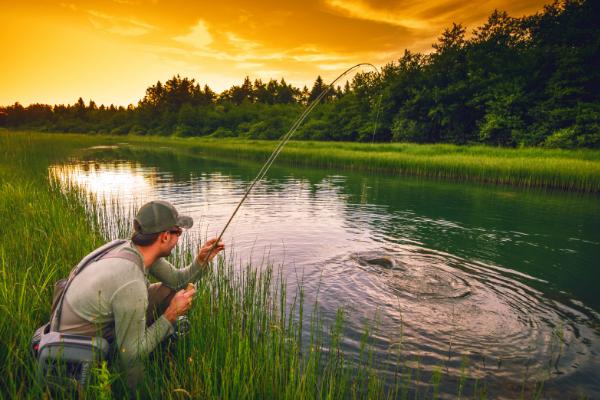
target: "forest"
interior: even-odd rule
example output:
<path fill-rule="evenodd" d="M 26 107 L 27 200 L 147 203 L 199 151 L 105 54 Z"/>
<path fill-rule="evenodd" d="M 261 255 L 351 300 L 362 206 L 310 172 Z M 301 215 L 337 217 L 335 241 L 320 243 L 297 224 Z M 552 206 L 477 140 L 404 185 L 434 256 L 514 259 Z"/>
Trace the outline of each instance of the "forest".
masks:
<path fill-rule="evenodd" d="M 130 106 L 100 105 L 81 97 L 72 105 L 33 104 L 25 106 L 18 103 L 0 108 L 0 127 L 55 132 L 71 132 L 120 135 L 131 134 L 139 135 L 233 137 L 253 139 L 276 139 L 285 133 L 306 105 L 326 90 L 323 100 L 297 132 L 294 139 L 337 141 L 478 144 L 511 147 L 534 146 L 560 148 L 600 148 L 600 1 L 568 0 L 547 5 L 538 14 L 515 18 L 502 11 L 494 11 L 483 25 L 469 32 L 463 25 L 456 23 L 444 31 L 428 53 L 404 51 L 397 60 L 382 67 L 381 73 L 361 72 L 341 86 L 331 87 L 318 75 L 311 88 L 298 88 L 282 79 L 265 82 L 247 77 L 241 83 L 219 93 L 193 79 L 176 75 L 163 83 L 159 81 L 147 88 L 144 97 Z"/>

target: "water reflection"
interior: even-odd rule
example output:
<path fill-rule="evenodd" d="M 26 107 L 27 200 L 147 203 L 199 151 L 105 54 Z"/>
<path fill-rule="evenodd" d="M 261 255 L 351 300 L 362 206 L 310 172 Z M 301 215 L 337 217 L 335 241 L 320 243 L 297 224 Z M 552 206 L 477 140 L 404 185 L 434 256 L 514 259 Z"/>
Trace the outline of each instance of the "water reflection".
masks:
<path fill-rule="evenodd" d="M 105 199 L 109 200 L 116 199 L 120 200 L 151 196 L 155 194 L 153 190 L 156 186 L 156 168 L 143 168 L 138 164 L 130 162 L 96 163 L 92 161 L 72 164 L 51 166 L 49 171 L 52 178 L 57 178 L 65 185 L 83 188 L 87 192 L 94 195 L 99 199 Z"/>
<path fill-rule="evenodd" d="M 418 364 L 428 372 L 441 365 L 449 376 L 457 379 L 466 368 L 466 375 L 496 382 L 499 393 L 507 393 L 506 381 L 519 390 L 522 380 L 552 377 L 546 385 L 547 389 L 583 386 L 589 394 L 600 394 L 599 376 L 600 324 L 594 306 L 599 305 L 591 281 L 599 274 L 589 266 L 598 258 L 598 234 L 593 228 L 598 218 L 594 202 L 564 201 L 503 189 L 492 190 L 465 186 L 427 185 L 422 182 L 387 178 L 329 174 L 325 171 L 273 170 L 268 179 L 258 184 L 224 237 L 241 260 L 262 263 L 265 252 L 277 264 L 282 263 L 290 286 L 302 275 L 308 305 L 318 297 L 325 321 L 332 321 L 338 308 L 346 309 L 349 334 L 344 347 L 352 354 L 358 354 L 365 321 L 377 316 L 378 325 L 372 332 L 380 369 L 391 374 L 398 369 L 398 359 L 389 356 L 401 349 L 402 364 Z M 133 210 L 149 199 L 166 198 L 196 221 L 192 234 L 204 237 L 217 235 L 239 200 L 257 168 L 253 165 L 145 151 L 143 157 L 130 147 L 116 154 L 109 149 L 84 154 L 81 161 L 52 166 L 49 172 L 65 185 L 81 186 L 99 202 L 119 201 L 123 209 Z M 570 219 L 556 216 L 566 210 Z M 564 270 L 581 274 L 576 279 Z M 457 387 L 449 383 L 445 389 L 452 391 Z"/>

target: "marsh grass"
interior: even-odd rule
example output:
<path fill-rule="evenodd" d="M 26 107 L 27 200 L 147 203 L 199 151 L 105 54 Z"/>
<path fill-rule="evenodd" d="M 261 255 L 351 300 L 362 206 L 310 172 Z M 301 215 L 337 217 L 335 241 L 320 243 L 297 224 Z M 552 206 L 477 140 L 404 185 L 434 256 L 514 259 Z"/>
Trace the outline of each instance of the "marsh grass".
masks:
<path fill-rule="evenodd" d="M 58 157 L 64 156 L 79 143 L 56 145 L 50 141 L 39 143 L 29 136 L 14 138 L 0 133 L 0 162 L 2 166 L 0 185 L 0 305 L 1 309 L 0 328 L 0 363 L 3 369 L 0 378 L 3 398 L 17 398 L 38 397 L 39 393 L 31 384 L 35 379 L 32 357 L 29 352 L 29 343 L 33 330 L 48 318 L 53 282 L 65 276 L 80 256 L 101 243 L 102 238 L 98 231 L 85 219 L 85 209 L 82 202 L 81 193 L 71 192 L 65 195 L 49 184 L 47 178 L 47 165 Z"/>
<path fill-rule="evenodd" d="M 454 181 L 463 181 L 588 192 L 600 192 L 600 150 L 555 150 L 535 148 L 513 149 L 482 146 L 461 146 L 442 144 L 427 145 L 409 144 L 381 144 L 290 141 L 280 155 L 277 162 L 295 165 L 301 165 L 422 177 Z M 161 143 L 165 145 L 178 146 L 193 154 L 216 155 L 232 158 L 266 160 L 275 146 L 276 142 L 224 139 L 130 138 L 134 143 Z"/>
<path fill-rule="evenodd" d="M 280 399 L 437 398 L 446 378 L 437 367 L 432 374 L 419 367 L 409 367 L 400 347 L 389 353 L 399 367 L 391 380 L 379 374 L 373 349 L 372 330 L 376 328 L 376 321 L 366 322 L 358 357 L 350 358 L 343 352 L 345 310 L 338 310 L 334 323 L 326 325 L 317 303 L 306 305 L 301 283 L 292 293 L 274 266 L 235 265 L 233 256 L 221 258 L 198 283 L 198 291 L 190 316 L 193 326 L 189 336 L 174 343 L 165 343 L 148 358 L 144 379 L 137 396 L 144 398 L 217 398 L 221 399 L 276 398 Z M 119 204 L 93 201 L 75 187 L 59 187 L 48 174 L 48 164 L 66 159 L 74 149 L 100 143 L 107 139 L 86 136 L 16 135 L 0 132 L 0 338 L 0 398 L 41 398 L 49 395 L 35 377 L 35 361 L 29 351 L 29 342 L 34 329 L 48 320 L 53 283 L 66 275 L 83 256 L 108 239 L 129 234 L 128 210 L 115 211 Z M 82 395 L 89 398 L 121 398 L 126 395 L 119 369 L 104 363 L 93 370 L 91 383 Z M 465 368 L 456 390 L 460 396 L 470 391 L 477 398 L 486 398 L 484 383 L 469 378 Z M 189 237 L 178 248 L 173 260 L 179 265 L 189 262 L 197 239 Z M 540 397 L 544 385 L 534 381 L 533 388 L 522 393 Z M 421 374 L 431 377 L 424 383 Z M 65 391 L 65 398 L 74 393 Z"/>
<path fill-rule="evenodd" d="M 280 161 L 294 165 L 308 165 L 349 170 L 356 170 L 397 175 L 414 176 L 453 181 L 463 181 L 591 192 L 600 192 L 600 152 L 585 150 L 572 151 L 537 149 L 512 149 L 475 146 L 398 144 L 380 144 L 376 145 L 351 143 L 290 142 L 280 156 Z M 273 145 L 269 142 L 247 141 L 212 141 L 190 140 L 192 149 L 227 156 L 234 154 L 238 157 L 262 160 L 269 154 Z"/>

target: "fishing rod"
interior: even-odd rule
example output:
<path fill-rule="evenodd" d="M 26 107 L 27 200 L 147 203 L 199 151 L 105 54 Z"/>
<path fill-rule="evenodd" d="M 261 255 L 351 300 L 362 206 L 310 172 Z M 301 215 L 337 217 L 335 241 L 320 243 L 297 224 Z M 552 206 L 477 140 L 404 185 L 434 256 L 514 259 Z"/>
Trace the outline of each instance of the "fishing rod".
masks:
<path fill-rule="evenodd" d="M 332 81 L 306 108 L 298 118 L 293 123 L 287 133 L 282 136 L 278 144 L 260 170 L 256 176 L 251 182 L 229 218 L 227 222 L 208 253 L 209 256 L 217 246 L 233 219 L 255 185 L 259 181 L 264 177 L 279 154 L 295 132 L 312 111 L 331 90 L 334 87 L 335 83 L 357 68 L 366 66 L 374 69 L 378 75 L 380 71 L 373 64 L 367 63 L 359 63 L 346 70 Z M 376 120 L 373 133 L 373 141 L 377 125 Z M 378 102 L 378 108 L 381 103 L 381 95 Z M 379 115 L 379 108 L 378 110 L 376 119 Z"/>

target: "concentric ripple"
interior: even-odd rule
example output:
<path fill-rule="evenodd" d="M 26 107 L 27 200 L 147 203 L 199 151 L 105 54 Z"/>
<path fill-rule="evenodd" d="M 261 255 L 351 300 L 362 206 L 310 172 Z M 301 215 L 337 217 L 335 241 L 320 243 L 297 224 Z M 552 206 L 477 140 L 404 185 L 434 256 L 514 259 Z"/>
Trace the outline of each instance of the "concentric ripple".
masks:
<path fill-rule="evenodd" d="M 438 266 L 425 263 L 419 265 L 418 260 L 412 260 L 412 265 L 387 255 L 378 254 L 374 252 L 354 253 L 349 258 L 367 271 L 385 275 L 388 284 L 393 291 L 400 296 L 423 299 L 447 299 L 464 297 L 471 294 L 471 288 L 469 284 L 459 271 L 450 271 Z"/>
<path fill-rule="evenodd" d="M 507 378 L 515 382 L 525 379 L 542 379 L 549 374 L 558 376 L 570 374 L 588 364 L 593 353 L 588 344 L 597 337 L 595 317 L 577 308 L 576 304 L 566 304 L 547 298 L 530 284 L 544 284 L 521 274 L 513 274 L 497 267 L 465 260 L 451 255 L 414 246 L 401 246 L 392 250 L 384 249 L 337 256 L 327 261 L 325 278 L 320 283 L 325 292 L 332 291 L 322 300 L 344 299 L 336 305 L 347 307 L 355 319 L 358 312 L 367 318 L 380 314 L 379 340 L 388 343 L 388 348 L 401 348 L 406 359 L 419 358 L 419 364 L 425 368 L 444 366 L 451 376 L 464 374 L 464 356 L 471 357 L 478 365 L 467 373 L 473 377 Z M 359 335 L 363 325 L 357 324 L 352 327 L 355 335 Z M 337 282 L 330 288 L 327 282 Z"/>

